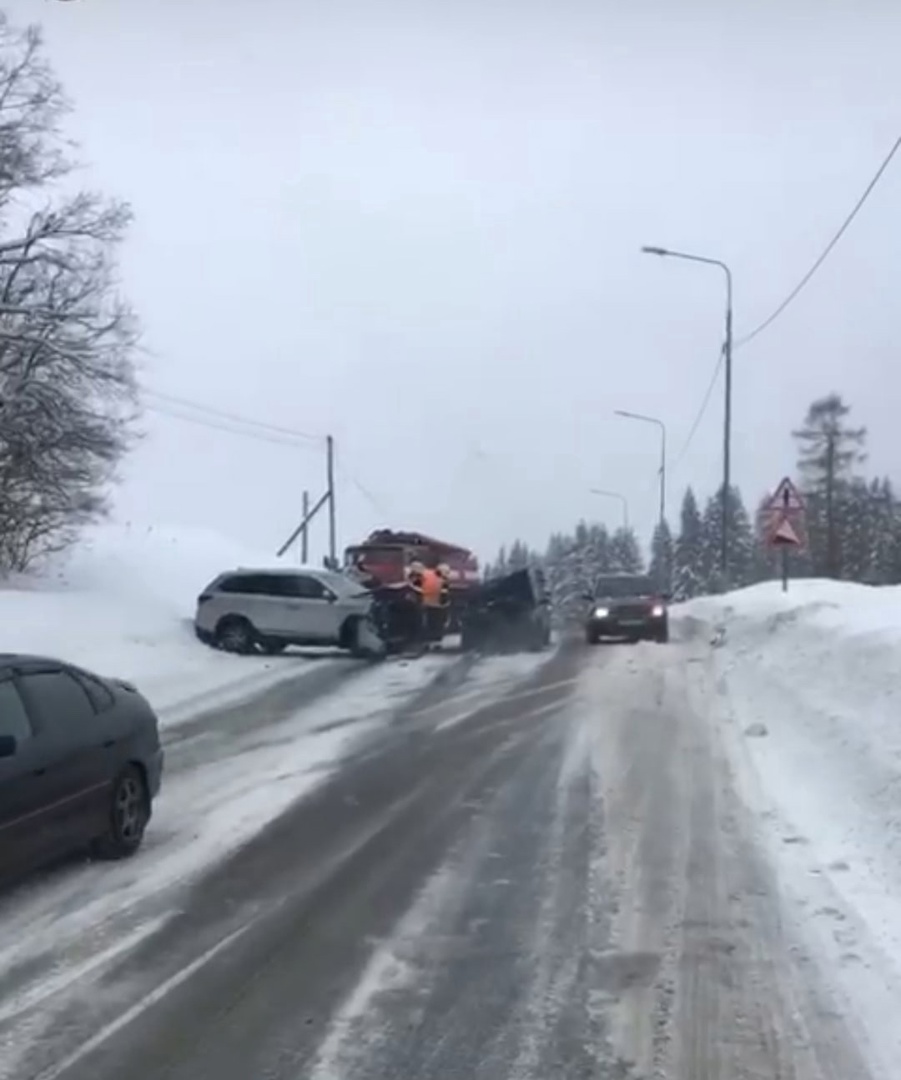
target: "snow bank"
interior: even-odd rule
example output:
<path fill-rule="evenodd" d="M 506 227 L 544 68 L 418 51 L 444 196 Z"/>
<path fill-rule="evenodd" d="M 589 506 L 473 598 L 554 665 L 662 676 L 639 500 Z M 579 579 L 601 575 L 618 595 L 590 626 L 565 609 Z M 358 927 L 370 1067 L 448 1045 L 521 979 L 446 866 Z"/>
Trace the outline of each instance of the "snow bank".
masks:
<path fill-rule="evenodd" d="M 784 595 L 779 584 L 762 585 L 721 597 L 697 600 L 674 609 L 675 623 L 687 638 L 704 636 L 716 647 L 708 651 L 708 688 L 714 685 L 713 719 L 719 724 L 745 795 L 759 816 L 783 870 L 783 884 L 805 911 L 804 930 L 867 1028 L 883 1059 L 896 1066 L 901 1057 L 901 1035 L 895 1019 L 901 1004 L 901 588 L 799 580 Z"/>
<path fill-rule="evenodd" d="M 898 759 L 901 754 L 901 724 L 897 713 L 901 700 L 901 587 L 871 587 L 845 583 L 814 580 L 791 582 L 789 593 L 782 593 L 780 584 L 767 583 L 721 597 L 699 599 L 676 609 L 678 619 L 699 620 L 701 626 L 720 627 L 725 646 L 723 657 L 726 671 L 734 677 L 753 669 L 760 682 L 752 698 L 739 707 L 754 710 L 762 721 L 771 705 L 794 716 L 817 716 L 810 735 L 877 758 Z"/>
<path fill-rule="evenodd" d="M 274 555 L 247 549 L 214 532 L 201 529 L 116 526 L 110 524 L 91 531 L 67 557 L 34 576 L 21 577 L 0 587 L 0 651 L 27 652 L 59 657 L 105 674 L 133 680 L 168 720 L 182 715 L 185 704 L 198 703 L 217 690 L 220 700 L 231 693 L 250 693 L 282 678 L 297 675 L 299 665 L 309 664 L 303 657 L 233 657 L 202 646 L 194 637 L 192 621 L 197 594 L 219 571 L 240 565 L 276 565 Z"/>

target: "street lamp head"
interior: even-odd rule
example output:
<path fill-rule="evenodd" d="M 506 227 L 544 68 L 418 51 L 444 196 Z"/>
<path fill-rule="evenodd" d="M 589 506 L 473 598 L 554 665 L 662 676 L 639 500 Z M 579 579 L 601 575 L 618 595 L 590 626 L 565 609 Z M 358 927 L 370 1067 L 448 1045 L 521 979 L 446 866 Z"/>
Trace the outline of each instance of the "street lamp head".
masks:
<path fill-rule="evenodd" d="M 641 249 L 642 253 L 660 256 L 666 256 L 671 253 L 665 248 L 654 246 L 643 246 Z"/>

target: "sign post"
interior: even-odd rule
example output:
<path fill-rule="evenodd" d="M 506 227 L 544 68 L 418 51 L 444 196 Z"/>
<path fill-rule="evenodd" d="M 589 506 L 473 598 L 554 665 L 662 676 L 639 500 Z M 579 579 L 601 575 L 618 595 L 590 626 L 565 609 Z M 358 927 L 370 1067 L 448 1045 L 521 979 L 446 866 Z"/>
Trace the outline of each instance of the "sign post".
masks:
<path fill-rule="evenodd" d="M 788 592 L 789 570 L 789 552 L 802 550 L 805 545 L 805 506 L 803 498 L 794 483 L 786 476 L 780 483 L 766 506 L 765 542 L 769 548 L 780 552 L 782 587 L 783 592 Z"/>

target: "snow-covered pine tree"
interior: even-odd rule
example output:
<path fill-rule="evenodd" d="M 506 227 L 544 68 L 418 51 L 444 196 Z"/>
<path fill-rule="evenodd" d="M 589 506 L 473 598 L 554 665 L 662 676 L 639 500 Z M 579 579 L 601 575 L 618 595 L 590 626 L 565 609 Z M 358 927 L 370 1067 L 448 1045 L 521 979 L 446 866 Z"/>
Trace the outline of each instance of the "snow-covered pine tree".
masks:
<path fill-rule="evenodd" d="M 601 575 L 609 572 L 611 560 L 610 551 L 611 539 L 606 526 L 602 524 L 594 524 L 589 531 L 590 571 L 592 583 Z"/>
<path fill-rule="evenodd" d="M 871 482 L 869 492 L 870 534 L 868 540 L 867 567 L 864 580 L 874 584 L 887 584 L 892 581 L 893 555 L 898 505 L 894 495 L 893 485 L 887 477 Z"/>
<path fill-rule="evenodd" d="M 680 516 L 680 532 L 675 544 L 674 555 L 673 590 L 674 599 L 686 600 L 700 594 L 702 585 L 703 560 L 702 541 L 702 522 L 693 489 L 688 487 L 683 498 Z"/>
<path fill-rule="evenodd" d="M 838 578 L 843 576 L 838 519 L 841 490 L 853 477 L 854 467 L 865 459 L 866 427 L 852 428 L 846 423 L 850 408 L 840 395 L 833 393 L 810 404 L 803 427 L 792 433 L 799 446 L 798 464 L 812 522 L 811 553 L 814 573 L 818 576 Z"/>
<path fill-rule="evenodd" d="M 701 518 L 701 530 L 699 576 L 699 584 L 701 593 L 706 595 L 721 592 L 720 578 L 721 546 L 721 505 L 718 497 L 709 497 L 706 502 Z"/>
<path fill-rule="evenodd" d="M 668 522 L 664 519 L 656 527 L 652 537 L 650 553 L 649 573 L 660 591 L 669 593 L 672 589 L 672 582 L 674 555 L 674 542 Z"/>
<path fill-rule="evenodd" d="M 613 535 L 610 542 L 610 570 L 615 573 L 628 573 L 632 574 L 641 573 L 644 567 L 644 562 L 637 537 L 633 529 L 621 526 Z"/>
<path fill-rule="evenodd" d="M 886 584 L 901 584 L 901 505 L 898 501 L 893 499 L 891 530 L 891 540 L 885 555 L 886 562 L 884 572 L 884 580 Z"/>
<path fill-rule="evenodd" d="M 511 547 L 507 559 L 507 567 L 509 572 L 527 567 L 530 563 L 530 552 L 528 546 L 520 540 L 515 540 Z"/>
<path fill-rule="evenodd" d="M 743 587 L 752 583 L 755 579 L 756 539 L 753 525 L 738 487 L 730 487 L 729 511 L 728 559 L 729 571 L 729 584 L 731 588 Z"/>
<path fill-rule="evenodd" d="M 754 581 L 755 551 L 755 540 L 754 529 L 738 488 L 731 486 L 727 503 L 728 548 L 727 553 L 727 581 L 723 581 L 722 566 L 722 487 L 707 501 L 702 518 L 702 545 L 701 574 L 704 591 L 711 593 L 721 591 L 725 588 L 740 588 Z"/>
<path fill-rule="evenodd" d="M 551 539 L 545 560 L 548 587 L 555 611 L 559 619 L 565 621 L 573 617 L 574 613 L 585 606 L 580 596 L 586 591 L 582 562 L 574 538 L 559 534 Z"/>
<path fill-rule="evenodd" d="M 878 481 L 869 484 L 861 478 L 854 478 L 837 486 L 835 503 L 836 549 L 839 555 L 840 575 L 843 580 L 879 583 L 879 574 L 876 562 L 881 526 L 878 492 Z"/>

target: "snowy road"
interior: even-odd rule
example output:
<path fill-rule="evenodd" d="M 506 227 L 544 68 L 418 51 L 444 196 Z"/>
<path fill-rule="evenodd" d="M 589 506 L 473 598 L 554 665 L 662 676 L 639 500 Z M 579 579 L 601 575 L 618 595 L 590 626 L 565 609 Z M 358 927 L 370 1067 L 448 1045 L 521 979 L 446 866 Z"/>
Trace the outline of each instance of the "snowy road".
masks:
<path fill-rule="evenodd" d="M 32 1026 L 27 1053 L 17 1055 L 16 1080 L 259 1080 L 456 1080 L 461 1077 L 518 1080 L 878 1080 L 856 1029 L 844 1021 L 780 891 L 756 820 L 739 801 L 715 725 L 698 708 L 690 672 L 706 645 L 696 642 L 668 647 L 565 648 L 548 658 L 482 662 L 470 671 L 449 667 L 440 680 L 389 712 L 318 786 L 181 894 L 178 912 L 146 924 L 144 936 L 52 1014 L 37 1008 L 19 1018 L 19 1047 Z"/>

